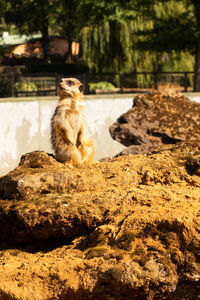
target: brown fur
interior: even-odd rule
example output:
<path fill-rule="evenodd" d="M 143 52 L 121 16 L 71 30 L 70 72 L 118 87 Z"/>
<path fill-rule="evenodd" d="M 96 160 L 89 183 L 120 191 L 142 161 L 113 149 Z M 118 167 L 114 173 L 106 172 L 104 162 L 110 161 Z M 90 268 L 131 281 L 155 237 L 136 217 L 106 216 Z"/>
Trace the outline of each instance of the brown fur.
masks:
<path fill-rule="evenodd" d="M 80 81 L 74 78 L 62 78 L 59 84 L 58 93 L 60 99 L 53 116 L 51 120 L 51 140 L 52 146 L 55 152 L 56 159 L 61 162 L 70 162 L 73 164 L 81 164 L 88 161 L 92 161 L 96 148 L 93 140 L 89 139 L 88 135 L 86 122 L 84 117 L 82 101 L 83 86 Z"/>

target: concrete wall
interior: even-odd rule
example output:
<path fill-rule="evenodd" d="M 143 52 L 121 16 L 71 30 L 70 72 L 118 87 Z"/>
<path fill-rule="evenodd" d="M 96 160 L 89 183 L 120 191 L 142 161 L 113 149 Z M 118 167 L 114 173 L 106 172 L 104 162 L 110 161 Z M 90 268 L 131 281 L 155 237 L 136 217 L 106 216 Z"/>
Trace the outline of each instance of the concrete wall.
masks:
<path fill-rule="evenodd" d="M 36 150 L 42 150 L 51 153 L 53 152 L 50 143 L 50 119 L 55 109 L 58 98 L 56 97 L 26 97 L 22 98 L 12 98 L 0 99 L 0 176 L 7 173 L 18 165 L 21 155 Z M 89 129 L 90 136 L 96 140 L 97 148 L 95 159 L 112 156 L 121 151 L 124 147 L 112 139 L 108 130 L 109 126 L 123 113 L 132 107 L 133 95 L 109 95 L 105 96 L 84 96 L 85 114 Z"/>

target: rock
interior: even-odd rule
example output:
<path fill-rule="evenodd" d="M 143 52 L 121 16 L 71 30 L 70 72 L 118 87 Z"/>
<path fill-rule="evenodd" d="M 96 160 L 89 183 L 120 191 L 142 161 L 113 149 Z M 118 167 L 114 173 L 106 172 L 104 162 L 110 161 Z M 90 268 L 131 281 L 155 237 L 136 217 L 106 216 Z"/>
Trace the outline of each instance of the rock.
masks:
<path fill-rule="evenodd" d="M 101 182 L 97 179 L 92 182 L 90 181 L 90 177 L 83 178 L 81 175 L 81 168 L 77 169 L 76 173 L 73 172 L 73 167 L 70 163 L 65 165 L 61 163 L 57 162 L 53 156 L 41 151 L 36 151 L 22 156 L 18 168 L 11 172 L 0 180 L 0 199 L 22 199 L 31 200 L 37 194 L 43 195 L 47 194 L 56 193 L 70 192 L 74 190 L 74 189 L 80 192 L 85 192 L 85 185 L 91 186 L 88 189 L 91 191 L 99 190 L 97 189 L 106 183 L 105 182 Z M 91 175 L 93 172 L 91 169 Z"/>
<path fill-rule="evenodd" d="M 118 300 L 146 299 L 191 300 L 200 298 L 200 237 L 199 233 L 200 221 L 200 166 L 199 162 L 200 144 L 196 140 L 157 148 L 146 154 L 123 156 L 99 163 L 90 163 L 79 166 L 58 163 L 52 155 L 37 151 L 23 156 L 18 167 L 5 176 L 0 178 L 0 226 L 1 230 L 0 241 L 0 300 L 12 299 L 20 300 L 31 299 L 81 299 L 109 299 Z"/>
<path fill-rule="evenodd" d="M 200 104 L 191 101 L 186 97 L 180 93 L 161 91 L 163 92 L 156 92 L 140 95 L 135 97 L 132 109 L 120 116 L 114 124 L 109 127 L 112 138 L 128 147 L 118 155 L 123 155 L 145 153 L 152 150 L 156 147 L 168 144 L 174 144 L 177 142 L 200 139 Z"/>

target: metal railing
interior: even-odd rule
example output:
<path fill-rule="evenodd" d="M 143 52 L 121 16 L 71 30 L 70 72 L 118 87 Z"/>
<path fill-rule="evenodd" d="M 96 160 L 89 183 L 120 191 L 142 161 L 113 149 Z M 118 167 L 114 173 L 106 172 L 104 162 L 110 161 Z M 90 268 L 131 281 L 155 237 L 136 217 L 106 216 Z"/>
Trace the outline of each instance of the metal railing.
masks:
<path fill-rule="evenodd" d="M 193 91 L 194 72 L 134 72 L 132 73 L 116 73 L 94 74 L 90 73 L 78 74 L 35 74 L 17 75 L 13 73 L 8 75 L 0 74 L 0 97 L 11 97 L 34 96 L 43 96 L 56 95 L 56 92 L 59 80 L 63 77 L 77 77 L 85 86 L 85 94 L 96 93 L 135 93 L 146 92 L 153 89 L 169 88 L 178 91 L 186 92 Z M 112 83 L 115 88 L 109 90 L 105 89 L 100 89 L 90 90 L 90 83 L 98 83 L 100 82 L 107 82 Z"/>

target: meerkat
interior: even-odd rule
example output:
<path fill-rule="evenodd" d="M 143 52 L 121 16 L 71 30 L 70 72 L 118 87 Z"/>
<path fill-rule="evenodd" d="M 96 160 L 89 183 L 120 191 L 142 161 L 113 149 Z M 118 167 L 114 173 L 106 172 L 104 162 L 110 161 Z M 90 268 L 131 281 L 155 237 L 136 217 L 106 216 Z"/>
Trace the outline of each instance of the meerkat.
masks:
<path fill-rule="evenodd" d="M 82 83 L 78 80 L 74 78 L 63 78 L 59 83 L 58 89 L 59 101 L 51 120 L 51 141 L 54 152 L 55 150 L 55 155 L 56 159 L 60 162 L 69 162 L 75 165 L 84 163 L 88 161 L 92 161 L 96 150 L 96 146 L 93 140 L 88 138 L 88 131 L 86 122 L 84 116 L 82 100 L 83 90 L 84 88 Z"/>

